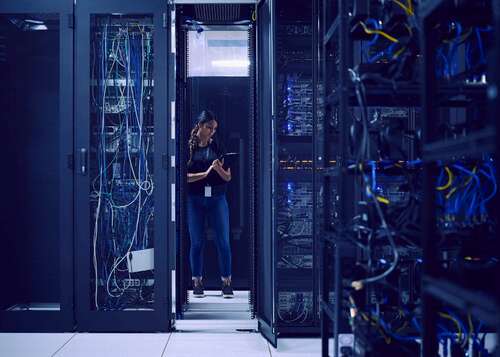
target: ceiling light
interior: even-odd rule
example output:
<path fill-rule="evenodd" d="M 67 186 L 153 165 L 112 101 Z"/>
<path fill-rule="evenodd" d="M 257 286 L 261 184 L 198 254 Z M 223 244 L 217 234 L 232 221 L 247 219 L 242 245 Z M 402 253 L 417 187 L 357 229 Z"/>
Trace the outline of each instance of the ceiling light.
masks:
<path fill-rule="evenodd" d="M 217 67 L 229 67 L 233 68 L 242 67 L 247 67 L 251 64 L 249 60 L 216 60 L 211 62 L 212 66 Z"/>

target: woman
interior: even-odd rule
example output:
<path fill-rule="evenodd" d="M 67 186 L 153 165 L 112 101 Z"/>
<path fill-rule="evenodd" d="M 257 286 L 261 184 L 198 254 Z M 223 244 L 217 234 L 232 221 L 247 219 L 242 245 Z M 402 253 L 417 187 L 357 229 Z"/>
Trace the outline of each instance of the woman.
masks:
<path fill-rule="evenodd" d="M 198 122 L 192 130 L 189 141 L 188 182 L 188 225 L 191 241 L 190 259 L 193 284 L 193 292 L 195 297 L 204 297 L 204 293 L 202 281 L 204 236 L 204 227 L 205 217 L 207 217 L 216 234 L 215 240 L 218 253 L 218 260 L 222 283 L 222 294 L 224 298 L 233 298 L 233 291 L 231 285 L 231 253 L 229 239 L 229 212 L 226 197 L 226 185 L 231 179 L 231 168 L 225 168 L 222 162 L 218 158 L 224 153 L 222 147 L 214 138 L 218 124 L 213 112 L 203 110 L 198 118 Z"/>

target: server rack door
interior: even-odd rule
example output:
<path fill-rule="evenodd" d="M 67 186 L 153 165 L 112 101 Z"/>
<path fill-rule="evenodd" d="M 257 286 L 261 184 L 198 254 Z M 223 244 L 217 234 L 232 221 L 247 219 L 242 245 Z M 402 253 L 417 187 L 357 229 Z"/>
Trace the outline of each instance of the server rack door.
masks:
<path fill-rule="evenodd" d="M 279 333 L 317 333 L 317 301 L 316 258 L 314 253 L 313 214 L 314 199 L 313 164 L 313 116 L 314 106 L 313 57 L 312 2 L 305 2 L 298 0 L 277 1 L 275 3 L 276 22 L 274 39 L 276 44 L 275 61 L 275 112 L 273 132 L 275 187 L 273 194 L 273 205 L 275 213 L 276 258 L 277 324 Z"/>
<path fill-rule="evenodd" d="M 73 0 L 51 0 L 40 3 L 26 0 L 0 2 L 0 102 L 3 134 L 2 145 L 4 155 L 2 177 L 4 192 L 1 205 L 0 233 L 2 237 L 2 257 L 0 261 L 0 268 L 3 273 L 3 286 L 0 298 L 0 331 L 71 331 L 73 327 L 73 275 L 72 178 L 71 163 L 73 120 L 72 116 L 73 108 L 72 94 L 73 84 L 72 60 L 73 42 L 71 23 L 73 8 Z"/>
<path fill-rule="evenodd" d="M 177 193 L 176 197 L 178 206 L 176 225 L 176 270 L 175 298 L 176 312 L 176 318 L 182 318 L 184 305 L 188 302 L 188 287 L 185 277 L 189 275 L 188 261 L 184 246 L 180 238 L 187 235 L 186 212 L 187 208 L 184 198 L 186 175 L 187 177 L 187 168 L 182 162 L 182 158 L 186 157 L 186 147 L 182 143 L 182 136 L 186 129 L 187 122 L 186 118 L 189 111 L 189 107 L 186 87 L 187 77 L 187 66 L 186 62 L 187 50 L 187 30 L 179 30 L 176 34 L 177 37 L 176 42 L 180 44 L 176 50 L 176 116 L 177 120 L 176 131 L 176 135 L 181 138 L 177 143 L 176 160 L 178 167 L 176 178 L 177 180 Z"/>
<path fill-rule="evenodd" d="M 257 153 L 257 169 L 259 173 L 256 192 L 256 205 L 258 214 L 256 218 L 258 230 L 256 239 L 257 255 L 257 291 L 256 298 L 257 302 L 256 313 L 259 330 L 262 334 L 273 346 L 277 347 L 276 314 L 276 293 L 275 280 L 276 274 L 275 255 L 276 247 L 275 240 L 273 196 L 275 177 L 274 129 L 275 114 L 274 95 L 275 82 L 274 77 L 274 33 L 274 0 L 259 3 L 257 18 L 257 92 L 257 143 L 256 147 Z M 268 175 L 271 171 L 273 175 Z"/>
<path fill-rule="evenodd" d="M 77 75 L 76 106 L 77 127 L 75 131 L 76 179 L 77 284 L 76 297 L 77 326 L 79 331 L 165 331 L 171 328 L 171 280 L 169 260 L 171 213 L 170 161 L 168 157 L 168 141 L 171 137 L 169 90 L 168 51 L 170 40 L 167 2 L 159 0 L 141 2 L 117 0 L 100 1 L 90 0 L 77 4 L 76 71 Z"/>
<path fill-rule="evenodd" d="M 175 320 L 177 316 L 177 299 L 179 298 L 177 292 L 177 266 L 176 262 L 177 256 L 177 219 L 178 207 L 176 198 L 178 194 L 177 177 L 176 153 L 177 145 L 177 125 L 176 108 L 177 104 L 176 69 L 177 65 L 176 60 L 176 13 L 174 4 L 169 2 L 168 24 L 164 24 L 169 28 L 168 59 L 168 67 L 167 71 L 169 80 L 168 82 L 169 112 L 170 123 L 169 125 L 167 150 L 169 154 L 162 157 L 162 164 L 166 169 L 168 166 L 168 181 L 170 188 L 170 193 L 169 200 L 170 206 L 168 218 L 168 244 L 167 248 L 168 252 L 168 263 L 169 265 L 167 273 L 170 278 L 168 288 L 168 308 L 171 313 L 169 318 L 171 330 L 175 328 Z M 164 22 L 168 20 L 165 16 Z"/>

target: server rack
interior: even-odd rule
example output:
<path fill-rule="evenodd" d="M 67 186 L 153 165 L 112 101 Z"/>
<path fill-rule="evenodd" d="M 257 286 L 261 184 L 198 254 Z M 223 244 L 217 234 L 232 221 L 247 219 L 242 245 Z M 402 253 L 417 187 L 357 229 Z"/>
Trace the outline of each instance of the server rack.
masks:
<path fill-rule="evenodd" d="M 314 223 L 313 214 L 313 130 L 314 102 L 316 89 L 313 80 L 313 12 L 312 3 L 276 1 L 275 52 L 276 83 L 274 98 L 276 107 L 273 145 L 274 153 L 274 207 L 276 246 L 276 293 L 277 329 L 280 334 L 318 333 L 317 305 L 318 305 L 315 244 L 313 230 Z"/>
<path fill-rule="evenodd" d="M 256 167 L 261 174 L 256 184 L 256 226 L 260 228 L 256 233 L 256 315 L 259 320 L 259 330 L 276 347 L 278 335 L 298 335 L 317 334 L 319 330 L 318 309 L 319 302 L 317 272 L 317 248 L 314 231 L 316 226 L 313 210 L 315 200 L 322 199 L 315 195 L 313 160 L 313 150 L 315 118 L 319 115 L 316 111 L 316 103 L 321 86 L 317 85 L 315 60 L 313 56 L 316 47 L 313 41 L 317 34 L 313 24 L 313 3 L 274 1 L 265 1 L 258 4 L 257 19 L 257 56 L 256 149 Z M 263 174 L 270 171 L 270 177 Z"/>
<path fill-rule="evenodd" d="M 487 187 L 492 181 L 496 188 L 498 149 L 498 93 L 498 27 L 499 3 L 494 1 L 423 1 L 421 12 L 422 34 L 421 40 L 424 62 L 422 94 L 423 103 L 423 156 L 426 161 L 424 188 L 424 211 L 437 213 L 425 215 L 422 239 L 425 266 L 422 281 L 423 311 L 423 356 L 431 356 L 436 354 L 443 338 L 438 326 L 444 309 L 453 309 L 452 318 L 460 324 L 467 322 L 468 339 L 464 337 L 461 349 L 452 344 L 451 353 L 463 354 L 465 349 L 474 354 L 483 354 L 485 346 L 479 336 L 480 328 L 484 323 L 483 332 L 499 331 L 499 288 L 486 277 L 499 275 L 499 265 L 487 263 L 497 261 L 500 254 L 496 226 L 498 222 L 498 195 Z M 472 178 L 481 190 L 480 218 L 468 200 L 461 204 L 471 209 L 466 212 L 449 210 L 449 204 L 456 196 L 454 190 L 459 194 L 462 188 L 457 185 L 461 172 Z M 457 37 L 463 25 L 464 31 L 471 31 L 472 36 L 465 34 L 463 43 L 456 41 L 457 52 L 465 45 L 465 53 L 457 58 L 448 56 L 448 65 L 443 67 L 442 56 L 438 56 L 446 47 L 447 31 L 436 31 L 437 26 L 449 23 L 451 35 Z M 448 175 L 450 184 L 441 185 L 440 179 L 443 168 Z M 450 92 L 447 102 L 442 99 L 442 92 Z M 453 235 L 458 236 L 458 243 L 453 242 Z"/>
<path fill-rule="evenodd" d="M 415 74 L 398 67 L 396 57 L 406 52 L 415 64 L 414 26 L 409 15 L 393 4 L 377 2 L 340 0 L 322 2 L 322 12 L 319 17 L 323 36 L 319 37 L 321 69 L 321 81 L 325 84 L 324 101 L 325 110 L 323 126 L 318 128 L 318 136 L 323 137 L 323 155 L 317 155 L 318 175 L 322 183 L 324 200 L 317 208 L 322 214 L 319 232 L 321 239 L 321 312 L 322 356 L 328 356 L 328 338 L 333 324 L 333 352 L 335 356 L 348 355 L 364 356 L 409 353 L 415 349 L 415 343 L 404 352 L 394 343 L 388 347 L 376 341 L 381 337 L 373 334 L 371 325 L 389 317 L 396 305 L 411 307 L 416 304 L 415 287 L 407 288 L 411 292 L 409 301 L 398 302 L 389 290 L 402 290 L 401 280 L 407 261 L 414 262 L 420 257 L 414 240 L 418 237 L 415 232 L 396 230 L 394 222 L 389 222 L 391 207 L 398 207 L 403 210 L 416 209 L 418 205 L 418 193 L 403 187 L 416 179 L 420 173 L 418 143 L 415 133 L 418 126 L 419 87 Z M 402 40 L 392 47 L 378 41 L 382 32 L 387 35 L 386 25 L 401 38 L 407 37 L 403 48 Z M 406 23 L 406 34 L 394 27 L 398 22 Z M 396 265 L 398 252 L 405 252 L 403 264 Z M 366 23 L 375 24 L 379 32 L 371 31 Z M 400 134 L 387 134 L 396 126 Z M 387 138 L 399 135 L 399 143 Z M 412 331 L 402 329 L 406 334 Z"/>
<path fill-rule="evenodd" d="M 173 325 L 172 318 L 171 273 L 174 248 L 175 220 L 175 162 L 171 156 L 175 147 L 175 117 L 171 69 L 172 59 L 169 10 L 167 2 L 156 0 L 138 3 L 133 1 L 87 1 L 78 4 L 76 10 L 76 62 L 77 84 L 76 88 L 75 175 L 76 262 L 76 314 L 79 331 L 168 331 Z"/>
<path fill-rule="evenodd" d="M 0 7 L 0 70 L 2 74 L 0 94 L 4 138 L 2 144 L 5 155 L 2 183 L 6 189 L 2 202 L 2 219 L 0 225 L 4 255 L 1 260 L 0 266 L 4 274 L 4 285 L 0 300 L 0 330 L 34 332 L 72 331 L 74 325 L 73 302 L 73 185 L 72 181 L 73 111 L 73 72 L 72 68 L 73 48 L 73 2 L 65 0 L 52 0 L 41 3 L 21 0 L 13 2 L 1 2 Z"/>
<path fill-rule="evenodd" d="M 490 1 L 470 2 L 437 1 L 380 3 L 360 1 L 340 1 L 323 3 L 323 24 L 322 77 L 325 82 L 325 125 L 323 135 L 326 142 L 340 143 L 340 153 L 335 156 L 338 169 L 327 169 L 329 146 L 325 145 L 325 160 L 316 159 L 325 179 L 323 217 L 326 227 L 333 222 L 339 227 L 331 234 L 323 232 L 321 276 L 322 286 L 321 317 L 323 356 L 328 355 L 328 324 L 334 320 L 334 355 L 366 356 L 395 354 L 436 356 L 439 342 L 443 354 L 462 355 L 485 352 L 484 338 L 479 331 L 491 332 L 498 328 L 498 287 L 485 277 L 498 275 L 498 248 L 494 231 L 498 220 L 496 186 L 497 124 L 493 118 L 498 106 L 498 69 L 491 63 L 498 63 L 498 49 L 494 47 L 498 26 L 498 4 Z M 371 106 L 390 108 L 392 118 L 400 117 L 401 107 L 413 108 L 401 137 L 411 136 L 404 156 L 391 149 L 395 142 L 385 145 L 387 130 L 379 132 L 379 140 L 370 142 L 376 153 L 366 148 L 365 156 L 353 153 L 353 133 L 359 133 L 356 123 L 356 107 L 368 107 L 363 116 L 373 118 L 367 125 L 369 133 L 376 121 Z M 386 218 L 386 238 L 390 246 L 374 239 L 365 247 L 361 239 L 379 225 L 368 217 L 374 214 Z M 403 219 L 417 227 L 401 227 L 390 208 L 395 202 L 405 202 L 404 195 L 409 196 L 413 213 Z M 391 63 L 399 63 L 398 56 L 408 53 L 413 70 L 398 69 L 396 78 L 391 78 Z M 387 160 L 398 161 L 396 172 L 405 171 L 412 189 L 397 180 L 398 173 L 387 173 Z M 341 338 L 342 326 L 349 319 L 355 339 Z M 338 185 L 338 196 L 329 196 L 328 176 L 334 176 Z M 397 45 L 378 47 L 374 36 L 381 36 Z M 362 176 L 361 188 L 349 188 L 347 180 Z M 338 217 L 329 215 L 328 207 L 340 210 Z M 392 318 L 391 311 L 395 306 L 401 310 L 400 315 Z M 390 285 L 397 295 L 393 296 L 384 289 Z M 395 27 L 401 21 L 406 22 L 406 30 Z M 383 280 L 378 292 L 369 289 Z M 333 304 L 327 298 L 333 285 Z M 382 268 L 389 261 L 393 262 L 390 269 Z M 406 49 L 398 50 L 404 40 Z M 334 282 L 327 279 L 332 272 Z M 370 210 L 370 200 L 376 209 Z"/>

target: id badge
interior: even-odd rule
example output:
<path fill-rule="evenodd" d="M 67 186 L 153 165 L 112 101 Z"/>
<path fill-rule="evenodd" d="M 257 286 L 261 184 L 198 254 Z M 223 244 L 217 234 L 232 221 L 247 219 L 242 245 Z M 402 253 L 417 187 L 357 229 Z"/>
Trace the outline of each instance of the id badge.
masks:
<path fill-rule="evenodd" d="M 205 197 L 212 197 L 212 190 L 211 186 L 205 186 Z"/>

